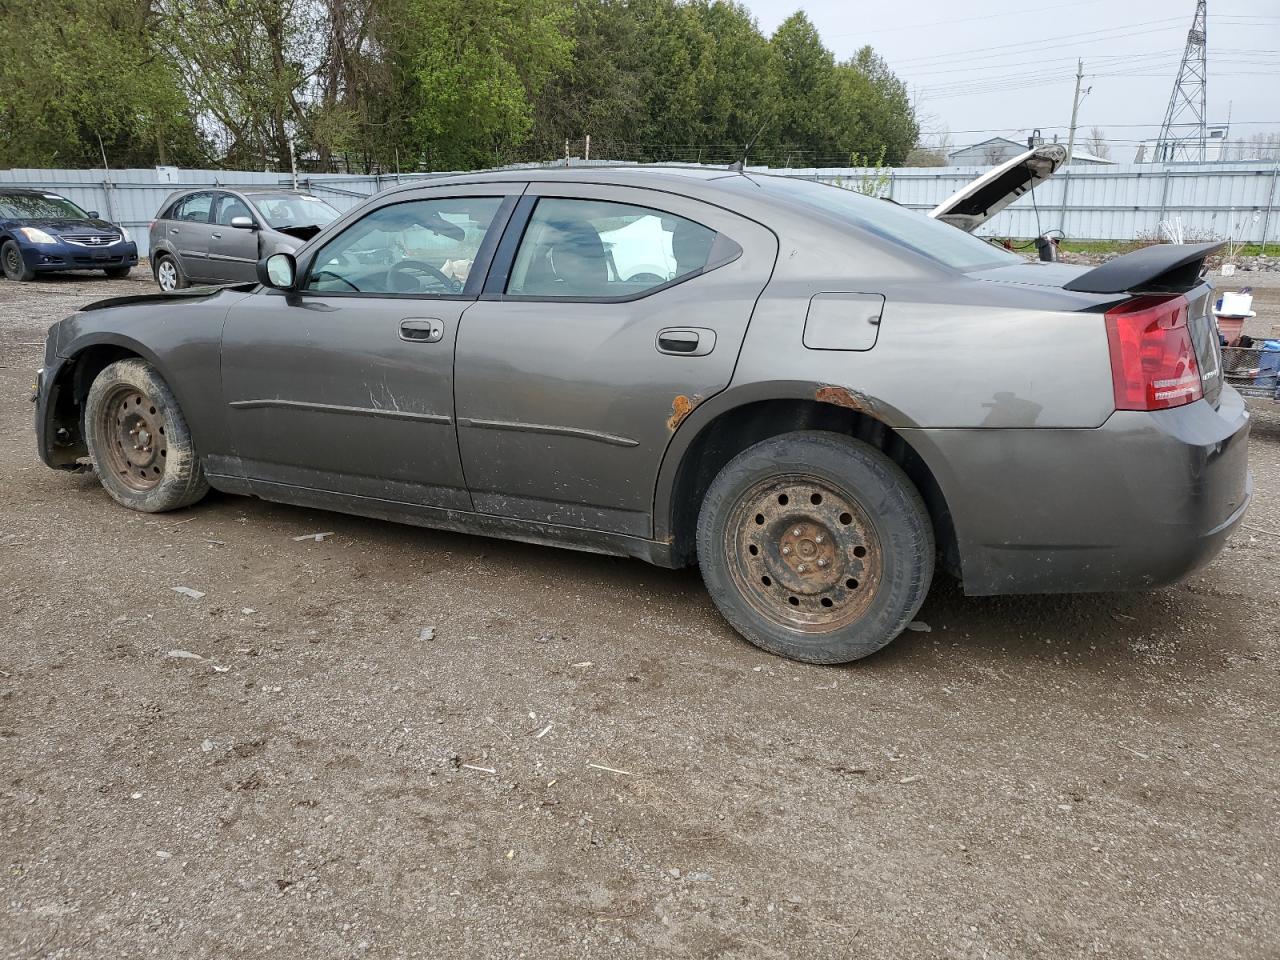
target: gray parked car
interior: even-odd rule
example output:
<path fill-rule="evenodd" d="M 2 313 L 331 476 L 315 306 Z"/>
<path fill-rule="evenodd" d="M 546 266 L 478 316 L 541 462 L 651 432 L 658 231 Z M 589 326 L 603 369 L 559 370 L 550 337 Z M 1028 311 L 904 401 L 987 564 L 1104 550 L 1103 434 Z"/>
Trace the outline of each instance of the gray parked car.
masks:
<path fill-rule="evenodd" d="M 1248 506 L 1247 414 L 1238 393 L 1223 383 L 1203 261 L 1213 245 L 1150 247 L 1093 269 L 1027 261 L 933 218 L 832 186 L 728 171 L 601 167 L 460 175 L 377 194 L 294 252 L 263 259 L 259 285 L 100 302 L 52 326 L 37 386 L 39 454 L 50 467 L 68 468 L 90 455 L 110 496 L 132 509 L 162 512 L 195 504 L 209 489 L 429 526 L 631 556 L 673 568 L 697 562 L 717 607 L 743 636 L 767 650 L 813 662 L 851 661 L 885 646 L 913 619 L 940 565 L 971 594 L 1147 588 L 1172 582 L 1213 558 Z"/>
<path fill-rule="evenodd" d="M 340 214 L 324 201 L 309 194 L 273 188 L 186 189 L 168 197 L 150 228 L 150 260 L 156 281 L 162 290 L 168 292 L 196 283 L 254 281 L 258 260 L 277 252 L 293 252 Z"/>

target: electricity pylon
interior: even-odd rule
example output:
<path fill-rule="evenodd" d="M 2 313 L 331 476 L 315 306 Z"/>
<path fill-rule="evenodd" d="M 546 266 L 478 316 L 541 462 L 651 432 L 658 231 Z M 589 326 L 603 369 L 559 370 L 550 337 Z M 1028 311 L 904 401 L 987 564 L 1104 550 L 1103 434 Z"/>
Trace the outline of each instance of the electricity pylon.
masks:
<path fill-rule="evenodd" d="M 1207 0 L 1198 0 L 1192 27 L 1188 32 L 1186 46 L 1154 153 L 1154 161 L 1206 161 L 1207 47 Z"/>

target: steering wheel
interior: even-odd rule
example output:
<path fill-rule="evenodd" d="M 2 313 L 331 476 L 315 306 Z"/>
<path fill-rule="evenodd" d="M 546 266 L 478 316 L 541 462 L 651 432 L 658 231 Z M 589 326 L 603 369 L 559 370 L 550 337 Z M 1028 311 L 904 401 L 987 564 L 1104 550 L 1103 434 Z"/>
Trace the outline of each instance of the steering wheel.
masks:
<path fill-rule="evenodd" d="M 388 269 L 388 279 L 389 285 L 398 290 L 404 290 L 397 278 L 398 274 L 414 271 L 425 274 L 439 283 L 446 291 L 455 293 L 461 292 L 464 286 L 463 282 L 447 275 L 437 268 L 425 262 L 416 260 L 402 260 Z"/>
<path fill-rule="evenodd" d="M 637 283 L 641 282 L 648 283 L 662 283 L 666 281 L 666 278 L 662 277 L 655 273 L 649 272 L 641 272 L 628 277 L 625 282 L 630 283 Z"/>

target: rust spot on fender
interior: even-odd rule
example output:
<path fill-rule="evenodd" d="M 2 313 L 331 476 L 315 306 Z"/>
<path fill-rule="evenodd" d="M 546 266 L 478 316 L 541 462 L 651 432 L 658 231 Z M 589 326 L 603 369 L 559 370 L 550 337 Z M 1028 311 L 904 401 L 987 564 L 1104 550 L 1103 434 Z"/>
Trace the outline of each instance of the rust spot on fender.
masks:
<path fill-rule="evenodd" d="M 815 399 L 820 402 L 827 403 L 866 413 L 870 412 L 872 405 L 868 398 L 861 394 L 846 387 L 830 385 L 824 385 L 815 392 Z"/>
<path fill-rule="evenodd" d="M 698 395 L 689 396 L 677 395 L 672 401 L 672 413 L 667 422 L 667 427 L 673 433 L 703 399 Z"/>

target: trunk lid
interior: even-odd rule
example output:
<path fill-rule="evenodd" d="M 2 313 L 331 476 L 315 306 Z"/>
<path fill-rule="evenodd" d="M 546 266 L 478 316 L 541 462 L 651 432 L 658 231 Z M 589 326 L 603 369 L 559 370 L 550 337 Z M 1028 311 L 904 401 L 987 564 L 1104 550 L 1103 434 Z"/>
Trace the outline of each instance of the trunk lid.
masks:
<path fill-rule="evenodd" d="M 1184 295 L 1188 303 L 1188 323 L 1196 353 L 1205 398 L 1216 409 L 1219 405 L 1223 382 L 1221 349 L 1216 322 L 1212 308 L 1214 301 L 1213 286 L 1205 281 Z"/>
<path fill-rule="evenodd" d="M 1054 174 L 1066 159 L 1066 146 L 1058 144 L 1044 144 L 1031 149 L 998 166 L 971 182 L 931 210 L 928 215 L 970 233 L 1023 195 Z"/>

